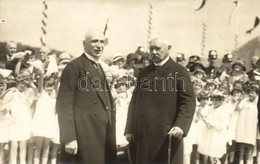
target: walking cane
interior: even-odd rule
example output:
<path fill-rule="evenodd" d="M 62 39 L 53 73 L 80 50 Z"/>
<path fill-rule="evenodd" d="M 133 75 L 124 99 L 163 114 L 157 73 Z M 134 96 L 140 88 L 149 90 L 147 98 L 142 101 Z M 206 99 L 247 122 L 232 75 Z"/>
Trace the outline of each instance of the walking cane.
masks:
<path fill-rule="evenodd" d="M 171 164 L 171 144 L 172 136 L 173 135 L 169 134 L 169 138 L 168 151 L 168 160 L 167 164 Z"/>

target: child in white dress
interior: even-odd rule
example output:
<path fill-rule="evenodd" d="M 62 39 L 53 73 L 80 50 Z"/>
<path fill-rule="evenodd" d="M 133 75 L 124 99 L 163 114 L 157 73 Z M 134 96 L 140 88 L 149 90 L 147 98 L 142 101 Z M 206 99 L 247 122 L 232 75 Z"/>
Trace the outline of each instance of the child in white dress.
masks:
<path fill-rule="evenodd" d="M 50 142 L 52 138 L 54 138 L 57 129 L 55 126 L 57 123 L 57 119 L 55 107 L 56 100 L 56 96 L 55 92 L 54 87 L 55 84 L 53 80 L 47 77 L 44 81 L 42 94 L 41 92 L 40 95 L 36 104 L 35 112 L 33 118 L 32 133 L 33 131 L 34 140 L 36 144 L 36 147 L 34 159 L 34 164 L 40 164 L 38 163 L 47 164 L 48 160 Z"/>
<path fill-rule="evenodd" d="M 4 149 L 5 145 L 9 140 L 9 119 L 10 115 L 8 110 L 5 105 L 4 97 L 6 92 L 7 84 L 5 79 L 1 77 L 1 74 L 0 76 L 0 164 L 4 164 Z"/>
<path fill-rule="evenodd" d="M 210 110 L 208 115 L 206 119 L 205 120 L 206 125 L 207 125 L 202 132 L 203 140 L 200 140 L 198 150 L 201 154 L 205 155 L 210 157 L 211 161 L 212 164 L 216 162 L 220 162 L 219 159 L 226 153 L 227 133 L 227 126 L 229 121 L 231 110 L 230 112 L 231 106 L 229 103 L 223 103 L 225 99 L 223 93 L 217 90 L 214 90 L 210 98 L 213 104 L 213 108 Z M 204 160 L 205 164 L 207 160 Z"/>
<path fill-rule="evenodd" d="M 246 97 L 238 104 L 237 109 L 239 112 L 237 126 L 236 143 L 237 141 L 240 145 L 239 154 L 239 163 L 243 163 L 244 160 L 248 161 L 245 163 L 250 164 L 254 161 L 252 156 L 255 143 L 256 145 L 257 127 L 257 123 L 258 121 L 257 114 L 258 116 L 257 101 L 258 88 L 254 87 L 250 86 L 252 87 L 248 87 L 248 96 Z M 246 155 L 246 159 L 243 158 L 245 153 Z M 246 148 L 247 150 L 244 149 Z"/>
<path fill-rule="evenodd" d="M 236 110 L 237 104 L 241 101 L 242 97 L 243 89 L 242 87 L 236 86 L 236 88 L 235 86 L 231 92 L 231 97 L 229 97 L 229 103 L 231 103 L 232 107 L 232 112 L 230 118 L 230 120 L 228 126 L 228 141 L 227 152 L 228 152 L 226 160 L 230 162 L 231 164 L 234 160 L 234 158 L 236 146 L 236 134 L 237 124 L 239 113 L 240 112 Z"/>
<path fill-rule="evenodd" d="M 197 106 L 194 115 L 192 123 L 188 134 L 184 139 L 184 162 L 185 164 L 189 164 L 193 161 L 196 161 L 197 164 L 199 164 L 199 153 L 197 152 L 198 146 L 198 141 L 200 137 L 201 139 L 201 130 L 205 125 L 204 120 L 203 122 L 203 117 L 205 117 L 205 112 L 203 111 L 208 101 L 208 95 L 205 91 L 201 91 L 197 96 Z M 195 154 L 194 157 L 191 162 L 191 153 L 193 152 Z"/>
<path fill-rule="evenodd" d="M 31 107 L 33 102 L 33 98 L 31 97 L 30 96 L 33 91 L 31 88 L 28 88 L 31 82 L 30 79 L 30 74 L 28 71 L 24 70 L 17 76 L 16 80 L 17 86 L 13 88 L 10 88 L 8 92 L 5 97 L 5 101 L 8 103 L 7 107 L 10 111 L 10 117 L 9 136 L 10 142 L 11 140 L 10 153 L 9 162 L 10 164 L 17 163 L 17 159 L 18 153 L 17 155 L 18 148 L 19 146 L 19 150 L 20 164 L 25 164 L 26 162 L 26 153 L 27 141 L 30 137 L 31 133 L 31 121 L 32 111 Z"/>
<path fill-rule="evenodd" d="M 116 115 L 116 133 L 117 145 L 127 145 L 128 143 L 128 142 L 124 136 L 124 130 L 126 122 L 128 106 L 129 106 L 131 95 L 127 92 L 126 83 L 120 82 L 119 82 L 115 84 L 115 88 L 117 93 L 117 96 L 115 100 L 117 112 Z"/>

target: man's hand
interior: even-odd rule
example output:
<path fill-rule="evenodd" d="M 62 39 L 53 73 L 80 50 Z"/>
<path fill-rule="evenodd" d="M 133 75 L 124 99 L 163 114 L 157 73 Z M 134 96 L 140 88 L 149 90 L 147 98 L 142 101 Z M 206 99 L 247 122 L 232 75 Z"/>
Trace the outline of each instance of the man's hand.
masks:
<path fill-rule="evenodd" d="M 130 142 L 133 138 L 133 134 L 131 133 L 127 133 L 125 136 L 127 141 Z"/>
<path fill-rule="evenodd" d="M 65 152 L 73 155 L 77 154 L 78 149 L 78 145 L 77 140 L 73 140 L 73 141 L 65 143 Z"/>
<path fill-rule="evenodd" d="M 182 138 L 184 133 L 182 129 L 178 127 L 175 127 L 171 128 L 171 129 L 168 133 L 168 134 L 178 138 L 181 139 Z"/>

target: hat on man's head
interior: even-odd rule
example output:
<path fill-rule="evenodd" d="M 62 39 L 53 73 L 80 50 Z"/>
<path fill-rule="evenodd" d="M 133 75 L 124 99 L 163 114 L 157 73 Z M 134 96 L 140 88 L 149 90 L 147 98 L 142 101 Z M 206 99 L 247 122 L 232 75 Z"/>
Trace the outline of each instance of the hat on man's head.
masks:
<path fill-rule="evenodd" d="M 218 56 L 217 51 L 215 50 L 210 50 L 208 54 L 208 59 L 215 59 L 216 60 Z"/>
<path fill-rule="evenodd" d="M 177 53 L 176 57 L 176 61 L 179 62 L 186 60 L 185 59 L 185 55 L 184 54 L 179 52 L 180 53 Z"/>
<path fill-rule="evenodd" d="M 123 55 L 119 53 L 117 54 L 116 55 L 112 60 L 113 64 L 114 63 L 118 61 L 126 62 L 125 61 L 125 60 L 123 56 L 121 56 Z"/>
<path fill-rule="evenodd" d="M 233 58 L 232 54 L 228 53 L 229 54 L 225 54 L 222 59 L 223 64 L 224 63 L 228 63 L 226 62 L 231 63 Z"/>
<path fill-rule="evenodd" d="M 192 72 L 194 76 L 195 75 L 198 73 L 203 73 L 201 74 L 205 75 L 205 71 L 203 69 L 199 68 L 196 69 Z"/>
<path fill-rule="evenodd" d="M 133 60 L 134 60 L 138 61 L 139 59 L 139 54 L 135 53 L 129 53 L 127 56 L 127 62 Z"/>
<path fill-rule="evenodd" d="M 192 63 L 198 60 L 200 60 L 200 57 L 196 55 L 193 55 L 189 57 L 189 63 Z"/>
<path fill-rule="evenodd" d="M 246 63 L 243 59 L 239 58 L 235 60 L 231 67 L 232 67 L 233 70 L 235 65 L 239 65 L 243 67 L 243 71 L 247 70 L 246 69 L 245 65 Z"/>

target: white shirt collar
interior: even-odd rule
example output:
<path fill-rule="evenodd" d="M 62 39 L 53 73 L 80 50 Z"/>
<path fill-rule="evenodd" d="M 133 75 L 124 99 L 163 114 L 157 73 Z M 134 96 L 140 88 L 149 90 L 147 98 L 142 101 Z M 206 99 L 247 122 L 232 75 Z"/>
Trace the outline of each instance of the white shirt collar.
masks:
<path fill-rule="evenodd" d="M 85 52 L 83 53 L 85 54 L 87 58 L 96 63 L 100 63 L 100 60 L 95 59 L 94 57 Z"/>
<path fill-rule="evenodd" d="M 170 58 L 168 55 L 167 57 L 160 62 L 158 63 L 154 63 L 155 66 L 161 66 L 165 64 Z"/>

